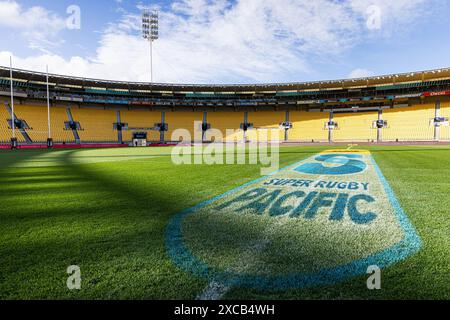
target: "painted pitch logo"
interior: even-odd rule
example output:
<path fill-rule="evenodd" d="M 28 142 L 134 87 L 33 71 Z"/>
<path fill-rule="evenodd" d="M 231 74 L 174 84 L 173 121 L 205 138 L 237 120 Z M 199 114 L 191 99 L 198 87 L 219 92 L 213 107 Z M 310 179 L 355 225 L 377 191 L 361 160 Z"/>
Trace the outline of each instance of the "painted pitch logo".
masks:
<path fill-rule="evenodd" d="M 189 272 L 228 285 L 239 285 L 262 289 L 278 289 L 295 288 L 336 283 L 352 277 L 365 274 L 368 266 L 375 265 L 384 268 L 408 257 L 420 249 L 421 242 L 390 187 L 370 153 L 362 151 L 331 150 L 312 157 L 247 184 L 182 212 L 174 217 L 168 225 L 166 239 L 168 253 L 176 265 Z"/>

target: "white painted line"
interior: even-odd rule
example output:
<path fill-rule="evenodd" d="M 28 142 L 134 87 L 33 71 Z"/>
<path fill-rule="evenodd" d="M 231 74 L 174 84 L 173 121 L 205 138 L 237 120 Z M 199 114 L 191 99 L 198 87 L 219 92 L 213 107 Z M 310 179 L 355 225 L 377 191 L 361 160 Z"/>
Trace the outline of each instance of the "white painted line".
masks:
<path fill-rule="evenodd" d="M 231 286 L 225 285 L 215 281 L 213 281 L 209 283 L 209 284 L 201 294 L 197 296 L 196 300 L 204 300 L 202 301 L 211 300 L 220 300 L 231 288 Z"/>
<path fill-rule="evenodd" d="M 267 238 L 267 234 L 263 234 L 261 239 L 255 242 L 248 245 L 245 253 L 241 256 L 236 265 L 233 269 L 238 269 L 243 272 L 253 264 L 249 261 L 256 263 L 258 253 L 262 252 L 269 244 L 270 242 Z M 233 286 L 223 284 L 213 280 L 209 284 L 201 294 L 197 296 L 196 300 L 220 300 Z M 284 223 L 281 219 L 276 225 L 282 224 Z M 270 228 L 268 228 L 265 233 L 270 232 Z"/>

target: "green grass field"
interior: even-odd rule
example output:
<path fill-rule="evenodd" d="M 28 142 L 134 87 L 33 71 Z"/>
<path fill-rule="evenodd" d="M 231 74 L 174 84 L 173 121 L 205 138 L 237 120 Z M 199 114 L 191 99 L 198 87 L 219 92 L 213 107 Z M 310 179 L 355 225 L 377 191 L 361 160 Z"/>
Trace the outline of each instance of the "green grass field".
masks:
<path fill-rule="evenodd" d="M 256 165 L 172 165 L 169 148 L 145 148 L 140 149 L 64 150 L 58 151 L 36 150 L 0 151 L 0 299 L 195 299 L 208 285 L 208 280 L 194 276 L 176 267 L 168 257 L 165 245 L 165 230 L 171 218 L 178 212 L 260 177 L 260 167 Z M 358 148 L 370 150 L 422 240 L 423 246 L 420 252 L 382 271 L 382 290 L 371 291 L 366 288 L 366 276 L 357 277 L 335 285 L 279 291 L 262 291 L 240 287 L 232 287 L 223 298 L 228 299 L 450 299 L 450 146 L 378 146 Z M 287 166 L 331 147 L 281 147 L 280 166 Z M 68 265 L 79 265 L 82 273 L 82 290 L 69 291 L 66 286 Z"/>

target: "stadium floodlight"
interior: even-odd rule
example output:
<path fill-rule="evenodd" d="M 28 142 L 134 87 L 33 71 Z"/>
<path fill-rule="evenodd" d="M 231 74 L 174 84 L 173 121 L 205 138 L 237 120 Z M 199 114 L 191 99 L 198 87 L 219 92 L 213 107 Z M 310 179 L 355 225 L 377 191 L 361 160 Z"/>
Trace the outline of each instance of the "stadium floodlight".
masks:
<path fill-rule="evenodd" d="M 153 42 L 159 39 L 159 15 L 158 11 L 154 10 L 144 9 L 142 13 L 142 35 L 145 40 L 149 41 L 150 45 L 150 65 L 151 83 L 153 83 Z"/>

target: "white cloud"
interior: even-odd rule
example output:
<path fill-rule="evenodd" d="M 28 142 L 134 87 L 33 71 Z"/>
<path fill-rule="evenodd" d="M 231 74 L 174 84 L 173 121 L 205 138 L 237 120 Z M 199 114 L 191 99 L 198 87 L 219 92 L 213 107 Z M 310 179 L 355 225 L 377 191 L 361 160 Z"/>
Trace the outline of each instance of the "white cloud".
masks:
<path fill-rule="evenodd" d="M 363 78 L 373 76 L 374 74 L 373 72 L 366 69 L 354 69 L 348 76 L 348 78 Z"/>
<path fill-rule="evenodd" d="M 224 0 L 177 0 L 172 3 L 170 10 L 161 12 L 160 39 L 154 45 L 155 80 L 159 82 L 195 83 L 254 82 L 275 82 L 299 80 L 298 74 L 308 73 L 313 68 L 309 60 L 324 59 L 334 59 L 368 37 L 374 33 L 365 26 L 367 5 L 379 5 L 382 13 L 382 37 L 404 26 L 422 12 L 425 0 L 374 0 L 369 3 L 362 0 L 335 1 L 325 0 L 239 0 L 234 4 Z M 43 70 L 45 64 L 49 64 L 52 72 L 81 76 L 137 81 L 149 81 L 149 45 L 143 41 L 140 35 L 140 15 L 124 13 L 123 18 L 105 29 L 94 57 L 74 57 L 66 59 L 50 54 L 39 54 L 25 58 L 15 57 L 15 66 L 28 69 Z M 15 16 L 21 16 L 30 11 L 10 5 L 15 1 L 6 1 Z M 368 70 L 357 69 L 350 76 L 370 75 Z M 0 52 L 0 64 L 6 64 L 8 53 Z M 53 16 L 46 25 L 59 24 L 59 19 Z M 42 8 L 43 16 L 52 17 L 51 13 Z M 10 26 L 17 24 L 13 18 Z"/>
<path fill-rule="evenodd" d="M 0 2 L 0 27 L 12 30 L 17 31 L 28 41 L 28 45 L 32 48 L 41 49 L 45 51 L 49 48 L 63 43 L 63 40 L 57 37 L 58 33 L 65 28 L 65 20 L 57 14 L 39 6 L 35 6 L 25 9 L 17 2 L 12 0 L 4 0 Z"/>

